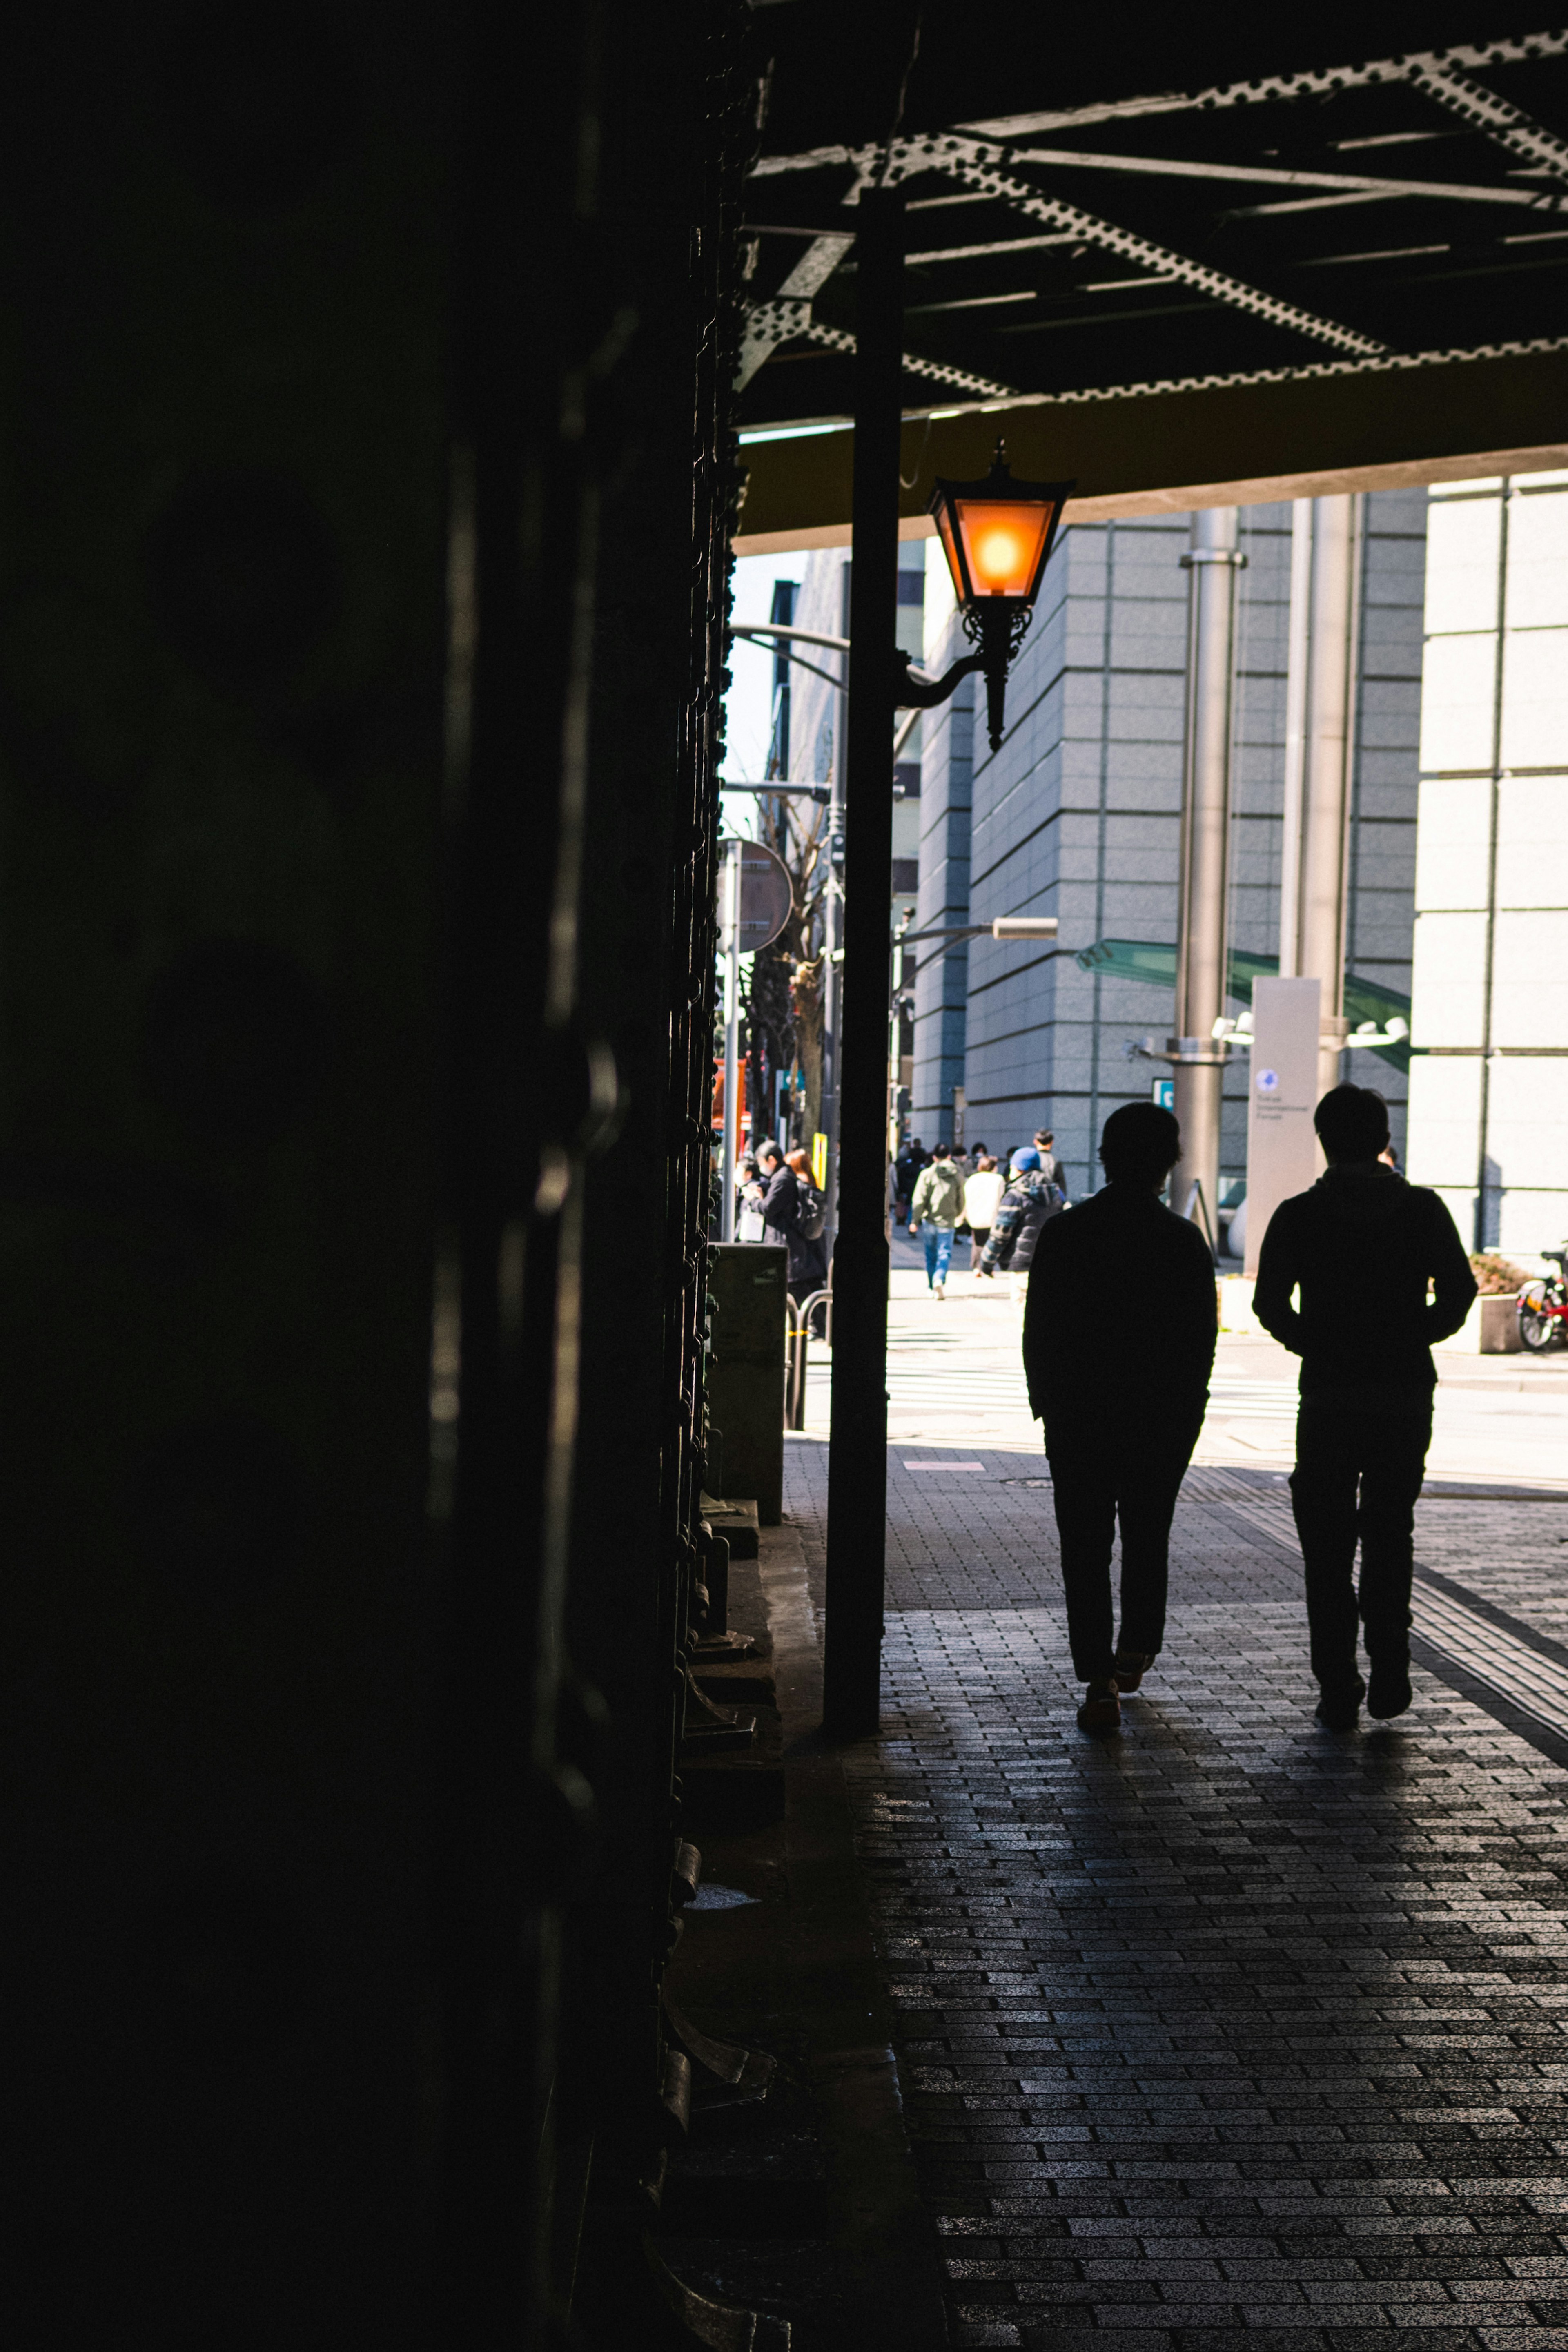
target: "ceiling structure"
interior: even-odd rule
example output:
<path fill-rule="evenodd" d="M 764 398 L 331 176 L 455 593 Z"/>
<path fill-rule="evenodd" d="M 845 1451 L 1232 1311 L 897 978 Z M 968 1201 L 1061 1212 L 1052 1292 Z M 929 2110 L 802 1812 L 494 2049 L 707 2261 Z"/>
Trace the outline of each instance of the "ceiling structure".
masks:
<path fill-rule="evenodd" d="M 856 204 L 867 185 L 895 183 L 906 190 L 904 512 L 920 516 L 935 473 L 979 472 L 1000 424 L 1019 473 L 1078 478 L 1081 514 L 1452 476 L 1478 459 L 1568 466 L 1568 25 L 1514 31 L 1477 23 L 1475 9 L 1379 7 L 1375 29 L 1413 45 L 1343 55 L 1295 10 L 1281 30 L 1187 22 L 1179 43 L 1152 10 L 1105 13 L 1110 47 L 1083 32 L 1054 50 L 985 4 L 925 9 L 875 8 L 853 54 L 834 48 L 818 0 L 785 0 L 758 15 L 771 65 L 762 149 L 747 191 L 750 271 L 740 377 L 747 485 L 741 548 L 807 543 L 847 530 L 853 437 L 843 429 L 853 404 Z"/>

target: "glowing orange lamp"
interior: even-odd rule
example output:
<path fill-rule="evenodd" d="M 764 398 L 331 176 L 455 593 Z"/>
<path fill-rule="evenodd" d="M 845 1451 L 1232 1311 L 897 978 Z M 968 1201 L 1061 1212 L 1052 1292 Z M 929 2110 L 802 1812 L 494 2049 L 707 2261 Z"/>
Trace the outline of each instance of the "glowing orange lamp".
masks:
<path fill-rule="evenodd" d="M 1007 464 L 1003 442 L 998 441 L 990 475 L 976 481 L 952 481 L 938 478 L 930 505 L 946 551 L 967 634 L 978 648 L 987 680 L 988 735 L 993 751 L 1002 741 L 1006 677 L 1026 630 L 1065 503 L 1074 486 L 1072 482 L 1040 483 L 1014 479 Z"/>

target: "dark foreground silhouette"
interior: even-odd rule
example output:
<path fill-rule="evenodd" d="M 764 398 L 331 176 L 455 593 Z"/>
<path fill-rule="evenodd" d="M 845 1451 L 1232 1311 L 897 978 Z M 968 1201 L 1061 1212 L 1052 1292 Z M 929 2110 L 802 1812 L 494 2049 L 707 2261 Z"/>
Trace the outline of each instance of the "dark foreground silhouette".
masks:
<path fill-rule="evenodd" d="M 1373 1716 L 1388 1718 L 1407 1708 L 1414 1516 L 1430 1440 L 1436 1373 L 1429 1350 L 1461 1327 L 1478 1288 L 1450 1213 L 1437 1193 L 1410 1184 L 1379 1159 L 1389 1138 L 1386 1103 L 1375 1090 L 1344 1085 L 1329 1091 L 1316 1108 L 1315 1123 L 1330 1167 L 1315 1185 L 1276 1208 L 1261 1244 L 1254 1308 L 1265 1329 L 1302 1360 L 1292 1503 L 1304 1562 L 1312 1666 L 1320 1688 L 1319 1718 L 1332 1729 L 1354 1727 L 1364 1696 Z M 1371 1688 L 1356 1665 L 1357 1615 L 1364 1628 Z M 1354 1576 L 1358 1537 L 1362 1552 L 1359 1591 Z"/>
<path fill-rule="evenodd" d="M 1203 1421 L 1218 1333 L 1213 1258 L 1198 1230 L 1166 1208 L 1157 1194 L 1180 1150 L 1176 1118 L 1153 1104 L 1133 1104 L 1113 1113 L 1103 1129 L 1100 1157 L 1108 1181 L 1104 1189 L 1041 1229 L 1030 1276 L 1022 1347 L 1031 1409 L 1043 1422 L 1051 1465 L 1074 1672 L 1090 1687 L 1078 1718 L 1085 1729 L 1113 1730 L 1120 1720 L 1119 1692 L 1134 1689 L 1164 1641 L 1169 1531 L 1178 1492 Z M 1122 1534 L 1121 1632 L 1113 1638 L 1110 1562 L 1118 1518 Z"/>

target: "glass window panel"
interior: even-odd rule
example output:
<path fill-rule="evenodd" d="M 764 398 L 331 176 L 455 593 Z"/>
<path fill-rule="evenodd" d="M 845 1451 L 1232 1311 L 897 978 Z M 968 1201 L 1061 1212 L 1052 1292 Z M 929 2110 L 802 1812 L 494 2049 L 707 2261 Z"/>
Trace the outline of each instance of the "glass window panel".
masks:
<path fill-rule="evenodd" d="M 1482 1043 L 1486 916 L 1479 912 L 1436 912 L 1417 915 L 1415 923 L 1411 1013 L 1413 1042 L 1424 1045 L 1479 1045 Z"/>
<path fill-rule="evenodd" d="M 1568 1045 L 1568 910 L 1505 910 L 1497 915 L 1493 956 L 1492 1044 L 1503 1046 Z"/>
<path fill-rule="evenodd" d="M 1499 1164 L 1505 1187 L 1546 1190 L 1555 1198 L 1533 1204 L 1551 1220 L 1538 1238 L 1520 1244 L 1532 1250 L 1562 1244 L 1568 1225 L 1568 1057 L 1529 1058 L 1502 1056 L 1491 1063 L 1488 1125 L 1489 1155 Z"/>
<path fill-rule="evenodd" d="M 1491 778 L 1425 778 L 1419 787 L 1416 866 L 1416 904 L 1418 909 L 1475 908 L 1486 906 L 1490 849 Z"/>
<path fill-rule="evenodd" d="M 1445 1058 L 1416 1056 L 1411 1062 L 1409 1076 L 1407 1163 L 1410 1181 L 1437 1187 L 1474 1187 L 1479 1168 L 1481 1066 L 1479 1057 Z M 1461 1234 L 1469 1234 L 1469 1224 L 1455 1209 Z"/>
<path fill-rule="evenodd" d="M 1496 635 L 1487 635 L 1428 639 L 1424 656 L 1419 761 L 1423 771 L 1491 769 L 1493 758 Z"/>
<path fill-rule="evenodd" d="M 1500 762 L 1511 767 L 1568 766 L 1568 628 L 1511 633 L 1505 639 Z"/>
<path fill-rule="evenodd" d="M 1504 777 L 1499 786 L 1496 903 L 1500 907 L 1568 907 L 1568 775 L 1540 777 Z"/>
<path fill-rule="evenodd" d="M 1500 498 L 1458 501 L 1434 501 L 1429 505 L 1427 550 L 1426 629 L 1430 633 L 1473 631 L 1495 626 L 1497 619 L 1497 574 L 1502 502 Z"/>
<path fill-rule="evenodd" d="M 1568 625 L 1568 490 L 1546 495 L 1514 498 L 1510 506 L 1507 566 L 1507 625 L 1511 628 Z"/>

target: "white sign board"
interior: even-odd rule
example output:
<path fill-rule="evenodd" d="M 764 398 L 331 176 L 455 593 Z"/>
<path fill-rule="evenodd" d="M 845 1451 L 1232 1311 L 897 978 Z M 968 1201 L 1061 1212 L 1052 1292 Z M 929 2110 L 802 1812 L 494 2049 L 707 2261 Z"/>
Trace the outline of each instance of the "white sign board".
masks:
<path fill-rule="evenodd" d="M 1254 1276 L 1267 1226 L 1279 1202 L 1309 1189 L 1324 1165 L 1312 1120 L 1317 1099 L 1322 984 L 1318 979 L 1264 979 L 1253 982 L 1253 1043 L 1250 1055 L 1247 1192 L 1246 1272 Z"/>

